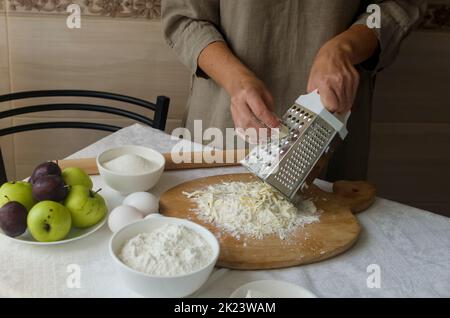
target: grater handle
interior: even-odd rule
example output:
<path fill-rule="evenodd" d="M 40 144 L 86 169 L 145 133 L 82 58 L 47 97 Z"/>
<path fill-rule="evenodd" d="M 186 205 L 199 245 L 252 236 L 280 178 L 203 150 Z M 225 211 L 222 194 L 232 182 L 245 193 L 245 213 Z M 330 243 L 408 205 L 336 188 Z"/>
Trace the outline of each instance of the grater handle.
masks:
<path fill-rule="evenodd" d="M 351 114 L 351 111 L 347 111 L 347 112 L 339 114 L 334 114 L 336 118 L 338 118 L 346 127 L 349 118 Z"/>
<path fill-rule="evenodd" d="M 346 128 L 347 122 L 351 112 L 349 111 L 343 114 L 334 114 L 330 112 L 324 107 L 317 89 L 306 95 L 301 95 L 296 101 L 296 103 L 304 107 L 317 114 L 331 125 L 338 132 L 342 139 L 346 139 L 345 138 L 348 132 Z"/>

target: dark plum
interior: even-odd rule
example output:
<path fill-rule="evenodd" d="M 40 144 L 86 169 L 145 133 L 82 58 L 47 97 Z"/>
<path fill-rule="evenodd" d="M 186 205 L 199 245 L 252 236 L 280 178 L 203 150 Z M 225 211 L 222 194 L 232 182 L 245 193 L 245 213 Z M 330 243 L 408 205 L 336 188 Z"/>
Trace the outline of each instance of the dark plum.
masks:
<path fill-rule="evenodd" d="M 27 209 L 21 203 L 14 201 L 10 201 L 3 205 L 0 209 L 0 227 L 6 235 L 11 237 L 15 237 L 20 235 L 24 233 L 27 228 Z"/>
<path fill-rule="evenodd" d="M 56 163 L 52 162 L 46 162 L 39 164 L 34 170 L 29 180 L 29 182 L 33 184 L 35 180 L 43 176 L 51 175 L 62 176 L 62 172 L 60 168 Z"/>
<path fill-rule="evenodd" d="M 61 176 L 53 175 L 48 175 L 39 177 L 35 180 L 32 186 L 32 194 L 33 198 L 37 201 L 41 201 L 48 200 L 53 201 L 60 202 L 64 200 L 68 193 L 68 189 L 63 180 Z"/>

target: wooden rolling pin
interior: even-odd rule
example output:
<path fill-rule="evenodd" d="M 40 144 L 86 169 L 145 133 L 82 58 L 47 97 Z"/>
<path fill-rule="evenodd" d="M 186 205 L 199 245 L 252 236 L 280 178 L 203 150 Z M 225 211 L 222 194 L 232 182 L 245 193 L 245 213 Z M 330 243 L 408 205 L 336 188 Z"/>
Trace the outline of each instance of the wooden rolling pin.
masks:
<path fill-rule="evenodd" d="M 190 156 L 190 163 L 176 163 L 173 161 L 171 153 L 163 153 L 165 160 L 165 171 L 174 170 L 206 168 L 239 166 L 241 161 L 247 155 L 248 151 L 244 149 L 237 150 L 214 151 L 212 154 L 207 152 L 205 153 L 214 157 L 212 158 L 223 158 L 220 162 L 209 163 L 204 161 L 204 156 L 205 152 L 191 152 L 183 155 L 183 158 Z M 55 160 L 61 169 L 69 167 L 78 167 L 82 169 L 90 175 L 97 175 L 99 173 L 95 158 L 81 158 L 79 159 L 71 159 Z"/>

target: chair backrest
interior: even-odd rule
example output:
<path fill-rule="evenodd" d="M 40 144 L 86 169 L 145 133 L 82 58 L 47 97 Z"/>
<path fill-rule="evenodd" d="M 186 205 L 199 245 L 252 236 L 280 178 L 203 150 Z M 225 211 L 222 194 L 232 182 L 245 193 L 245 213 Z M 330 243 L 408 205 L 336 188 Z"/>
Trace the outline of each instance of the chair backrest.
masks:
<path fill-rule="evenodd" d="M 106 92 L 83 90 L 41 90 L 39 91 L 29 91 L 0 95 L 0 103 L 11 101 L 34 98 L 51 97 L 80 97 L 95 98 L 122 102 L 132 105 L 142 107 L 154 113 L 153 119 L 134 112 L 116 107 L 95 104 L 79 103 L 62 103 L 42 104 L 10 109 L 0 112 L 0 119 L 6 118 L 23 114 L 47 111 L 73 110 L 82 111 L 100 112 L 112 114 L 131 119 L 160 130 L 164 130 L 166 124 L 170 99 L 164 96 L 158 96 L 155 103 L 129 96 Z M 7 127 L 0 130 L 0 136 L 21 132 L 33 130 L 63 128 L 76 128 L 100 130 L 114 132 L 122 128 L 112 125 L 87 122 L 61 121 L 59 122 L 43 122 Z M 0 183 L 6 182 L 6 173 L 0 148 Z"/>
<path fill-rule="evenodd" d="M 166 123 L 170 99 L 164 96 L 157 96 L 156 103 L 152 103 L 145 100 L 123 95 L 105 92 L 82 90 L 44 90 L 40 91 L 34 91 L 20 92 L 3 95 L 0 95 L 0 103 L 10 101 L 33 98 L 46 97 L 84 97 L 95 98 L 118 101 L 133 105 L 139 106 L 154 112 L 153 120 L 147 117 L 130 111 L 115 107 L 94 104 L 76 103 L 65 103 L 43 104 L 16 108 L 0 112 L 0 119 L 6 118 L 23 114 L 47 111 L 62 110 L 74 110 L 100 112 L 113 114 L 135 120 L 160 130 L 164 130 Z M 0 130 L 0 136 L 6 135 L 18 132 L 38 129 L 61 128 L 80 128 L 113 131 L 120 129 L 120 127 L 95 123 L 77 122 L 47 122 L 8 127 Z"/>

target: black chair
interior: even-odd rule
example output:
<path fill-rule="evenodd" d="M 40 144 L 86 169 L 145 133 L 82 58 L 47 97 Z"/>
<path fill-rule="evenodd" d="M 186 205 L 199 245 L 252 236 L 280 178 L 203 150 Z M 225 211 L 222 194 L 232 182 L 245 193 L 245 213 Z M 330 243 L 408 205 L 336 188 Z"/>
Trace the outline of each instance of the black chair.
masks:
<path fill-rule="evenodd" d="M 43 104 L 16 108 L 0 112 L 0 119 L 6 118 L 23 114 L 48 111 L 75 110 L 107 113 L 131 119 L 160 130 L 164 130 L 167 118 L 170 99 L 164 96 L 157 96 L 156 103 L 152 103 L 145 100 L 123 95 L 105 92 L 82 90 L 43 90 L 39 91 L 29 91 L 0 95 L 0 103 L 24 99 L 48 97 L 81 97 L 96 98 L 117 101 L 137 106 L 142 107 L 154 113 L 153 119 L 128 110 L 115 107 L 94 104 L 78 103 L 65 103 Z M 0 129 L 0 137 L 3 136 L 20 132 L 45 129 L 70 128 L 90 129 L 114 132 L 122 128 L 117 126 L 88 122 L 76 122 L 66 121 L 64 122 L 44 122 L 13 126 Z M 7 177 L 2 154 L 0 148 L 0 185 L 7 181 Z"/>

